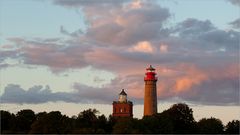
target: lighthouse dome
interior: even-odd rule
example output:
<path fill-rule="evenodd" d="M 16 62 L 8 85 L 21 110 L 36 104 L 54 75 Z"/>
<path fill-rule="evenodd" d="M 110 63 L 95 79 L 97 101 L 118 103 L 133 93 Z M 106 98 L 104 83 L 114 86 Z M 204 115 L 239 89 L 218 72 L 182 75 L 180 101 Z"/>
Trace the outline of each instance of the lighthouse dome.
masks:
<path fill-rule="evenodd" d="M 119 95 L 119 102 L 127 102 L 127 95 L 125 91 L 124 90 L 123 88 L 121 92 Z"/>

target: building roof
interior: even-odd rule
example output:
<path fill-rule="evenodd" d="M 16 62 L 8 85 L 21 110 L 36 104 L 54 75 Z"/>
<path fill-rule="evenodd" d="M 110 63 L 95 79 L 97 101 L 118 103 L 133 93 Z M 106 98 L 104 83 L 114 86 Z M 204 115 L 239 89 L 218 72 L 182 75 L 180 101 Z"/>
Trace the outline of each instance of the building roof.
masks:
<path fill-rule="evenodd" d="M 121 92 L 119 95 L 127 95 L 125 91 L 124 90 L 123 88 Z"/>
<path fill-rule="evenodd" d="M 154 71 L 155 70 L 152 66 L 151 64 L 146 70 Z"/>

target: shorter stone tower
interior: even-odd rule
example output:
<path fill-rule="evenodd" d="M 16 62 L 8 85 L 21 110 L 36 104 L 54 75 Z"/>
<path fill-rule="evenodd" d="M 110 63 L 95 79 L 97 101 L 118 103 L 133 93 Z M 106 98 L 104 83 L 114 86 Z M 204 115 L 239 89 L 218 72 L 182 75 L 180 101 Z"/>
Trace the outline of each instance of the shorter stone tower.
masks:
<path fill-rule="evenodd" d="M 121 92 L 119 95 L 119 100 L 117 101 L 113 101 L 113 117 L 133 117 L 133 112 L 132 110 L 133 106 L 132 102 L 127 100 L 127 95 L 124 90 L 123 88 Z"/>

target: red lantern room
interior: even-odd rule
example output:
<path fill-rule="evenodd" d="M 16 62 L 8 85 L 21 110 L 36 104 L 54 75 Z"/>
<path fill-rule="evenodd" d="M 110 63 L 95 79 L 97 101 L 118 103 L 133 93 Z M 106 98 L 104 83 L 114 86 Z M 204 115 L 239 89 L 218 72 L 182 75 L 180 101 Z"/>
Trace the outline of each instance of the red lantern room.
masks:
<path fill-rule="evenodd" d="M 151 64 L 147 69 L 146 67 L 146 74 L 144 75 L 146 75 L 144 79 L 146 81 L 157 81 L 157 77 L 155 77 L 156 73 L 155 74 L 155 70 L 152 66 Z"/>

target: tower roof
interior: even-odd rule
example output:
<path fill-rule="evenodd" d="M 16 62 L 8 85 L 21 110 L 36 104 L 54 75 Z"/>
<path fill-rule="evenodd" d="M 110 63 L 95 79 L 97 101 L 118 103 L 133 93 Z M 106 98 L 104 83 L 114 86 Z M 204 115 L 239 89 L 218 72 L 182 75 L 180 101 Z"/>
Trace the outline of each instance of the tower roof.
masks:
<path fill-rule="evenodd" d="M 146 70 L 154 71 L 155 70 L 152 66 L 151 64 Z"/>
<path fill-rule="evenodd" d="M 119 95 L 127 95 L 125 91 L 124 90 L 123 88 L 121 92 Z"/>

